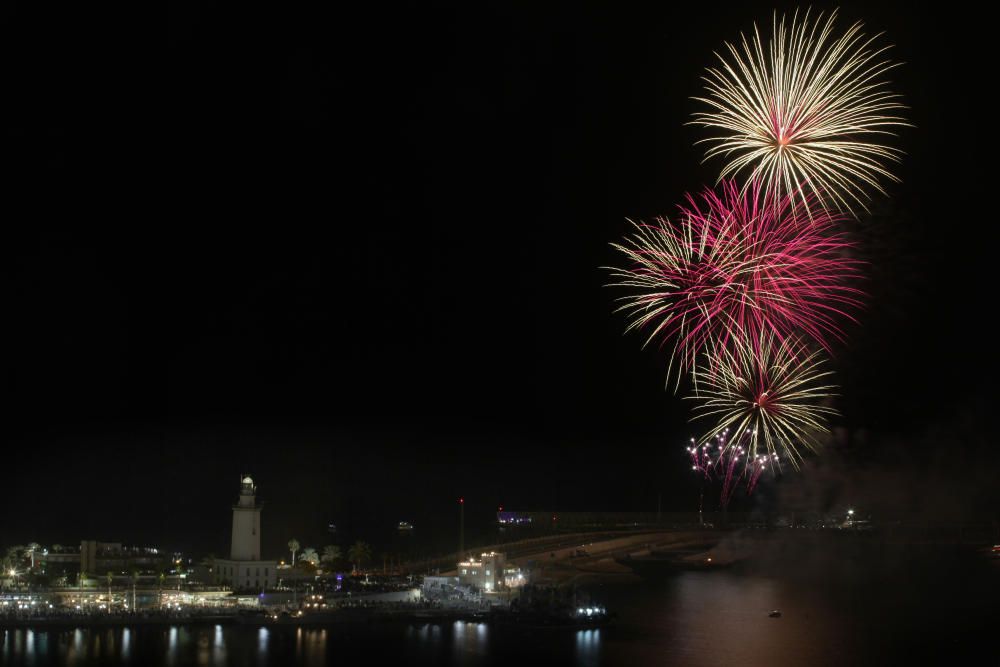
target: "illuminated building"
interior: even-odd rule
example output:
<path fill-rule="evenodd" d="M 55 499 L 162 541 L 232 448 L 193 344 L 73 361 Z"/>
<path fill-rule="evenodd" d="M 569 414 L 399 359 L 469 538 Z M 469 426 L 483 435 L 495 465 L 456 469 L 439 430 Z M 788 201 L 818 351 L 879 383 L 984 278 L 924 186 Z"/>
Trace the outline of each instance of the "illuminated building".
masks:
<path fill-rule="evenodd" d="M 494 552 L 483 552 L 479 560 L 471 559 L 459 562 L 457 566 L 460 584 L 472 586 L 486 592 L 496 591 L 504 587 L 506 561 L 505 554 Z"/>
<path fill-rule="evenodd" d="M 260 520 L 261 506 L 256 503 L 256 488 L 252 478 L 248 475 L 242 478 L 240 494 L 237 504 L 233 506 L 231 549 L 230 558 L 216 560 L 214 570 L 215 582 L 232 587 L 235 590 L 257 590 L 262 591 L 275 587 L 277 580 L 277 563 L 273 560 L 262 560 L 260 554 L 261 525 Z"/>

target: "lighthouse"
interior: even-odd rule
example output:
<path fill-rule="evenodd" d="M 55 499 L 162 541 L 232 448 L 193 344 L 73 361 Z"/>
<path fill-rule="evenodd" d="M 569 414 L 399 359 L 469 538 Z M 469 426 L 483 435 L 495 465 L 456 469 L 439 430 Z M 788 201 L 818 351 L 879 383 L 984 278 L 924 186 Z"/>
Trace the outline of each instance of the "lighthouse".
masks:
<path fill-rule="evenodd" d="M 230 558 L 216 561 L 214 569 L 215 581 L 220 584 L 230 586 L 233 590 L 261 592 L 274 587 L 277 581 L 276 560 L 261 560 L 261 507 L 256 500 L 256 486 L 252 477 L 247 473 L 240 478 L 240 491 L 236 502 L 232 507 L 232 524 Z"/>
<path fill-rule="evenodd" d="M 242 478 L 240 493 L 237 503 L 233 507 L 231 549 L 230 556 L 231 560 L 260 560 L 260 516 L 261 508 L 256 505 L 256 488 L 251 477 L 247 475 Z"/>

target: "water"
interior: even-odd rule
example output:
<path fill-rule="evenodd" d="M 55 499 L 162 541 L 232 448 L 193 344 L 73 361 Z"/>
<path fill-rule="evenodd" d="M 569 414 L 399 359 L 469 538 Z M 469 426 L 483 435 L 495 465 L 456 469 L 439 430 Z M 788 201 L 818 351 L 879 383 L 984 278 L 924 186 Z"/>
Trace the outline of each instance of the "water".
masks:
<path fill-rule="evenodd" d="M 989 653 L 1000 619 L 1000 568 L 991 563 L 936 562 L 916 569 L 901 567 L 894 574 L 858 575 L 855 568 L 803 575 L 795 572 L 687 572 L 653 583 L 594 586 L 594 598 L 620 613 L 615 626 L 590 630 L 527 630 L 472 623 L 423 624 L 339 625 L 322 628 L 219 626 L 142 627 L 62 630 L 0 629 L 0 665 L 137 666 L 168 667 L 194 665 L 209 667 L 300 665 L 306 667 L 337 664 L 504 665 L 523 663 L 557 665 L 766 665 L 770 667 L 839 665 L 952 664 Z M 782 618 L 768 618 L 768 610 L 781 609 Z"/>

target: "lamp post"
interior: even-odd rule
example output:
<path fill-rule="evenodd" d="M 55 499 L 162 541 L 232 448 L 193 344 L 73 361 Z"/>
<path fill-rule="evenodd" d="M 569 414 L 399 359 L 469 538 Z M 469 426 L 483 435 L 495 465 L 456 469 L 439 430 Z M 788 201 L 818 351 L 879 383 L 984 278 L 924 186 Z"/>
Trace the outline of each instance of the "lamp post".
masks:
<path fill-rule="evenodd" d="M 852 509 L 848 509 L 847 513 L 850 527 L 853 528 L 855 527 L 854 516 L 854 510 Z"/>
<path fill-rule="evenodd" d="M 460 524 L 459 547 L 459 560 L 464 559 L 464 497 L 459 497 L 460 513 Z"/>

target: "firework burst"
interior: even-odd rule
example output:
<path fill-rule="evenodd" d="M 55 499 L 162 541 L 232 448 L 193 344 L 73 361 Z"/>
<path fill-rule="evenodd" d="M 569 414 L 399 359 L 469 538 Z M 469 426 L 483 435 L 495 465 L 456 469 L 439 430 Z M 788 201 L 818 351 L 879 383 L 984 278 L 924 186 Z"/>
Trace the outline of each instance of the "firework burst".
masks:
<path fill-rule="evenodd" d="M 611 244 L 629 259 L 628 269 L 612 269 L 613 286 L 627 288 L 631 294 L 619 298 L 620 308 L 630 321 L 626 330 L 641 329 L 648 332 L 644 346 L 657 339 L 662 345 L 673 339 L 673 348 L 668 369 L 668 382 L 675 364 L 679 372 L 694 369 L 700 353 L 711 343 L 726 346 L 732 338 L 756 339 L 767 330 L 782 339 L 798 331 L 828 350 L 830 338 L 843 339 L 840 322 L 859 306 L 862 293 L 852 285 L 860 278 L 860 262 L 849 257 L 854 245 L 837 229 L 840 217 L 816 207 L 812 197 L 805 198 L 808 214 L 792 207 L 788 197 L 777 203 L 768 195 L 760 203 L 756 187 L 744 193 L 731 181 L 722 183 L 721 196 L 709 187 L 697 200 L 689 194 L 686 206 L 680 206 L 679 225 L 661 218 L 654 224 L 633 224 L 636 231 L 621 244 Z"/>
<path fill-rule="evenodd" d="M 727 428 L 713 435 L 711 442 L 699 443 L 693 438 L 686 450 L 690 457 L 692 469 L 701 475 L 704 483 L 718 480 L 721 484 L 719 507 L 723 509 L 727 508 L 742 478 L 746 483 L 746 495 L 752 495 L 763 473 L 778 463 L 778 454 L 751 456 L 744 445 L 751 439 L 746 433 L 737 436 L 733 442 L 729 442 L 729 429 Z"/>
<path fill-rule="evenodd" d="M 754 339 L 733 339 L 733 346 L 714 345 L 707 355 L 707 360 L 694 371 L 698 379 L 696 393 L 691 398 L 697 401 L 695 418 L 712 418 L 717 424 L 701 441 L 706 442 L 729 429 L 739 436 L 733 439 L 742 445 L 750 457 L 778 454 L 796 467 L 804 449 L 815 450 L 819 447 L 818 435 L 828 432 L 825 419 L 838 413 L 821 403 L 832 395 L 835 386 L 826 383 L 831 371 L 824 370 L 822 357 L 818 351 L 809 352 L 795 335 L 782 339 L 771 333 L 762 333 Z"/>
<path fill-rule="evenodd" d="M 752 39 L 742 34 L 739 46 L 727 43 L 728 57 L 716 53 L 722 65 L 707 69 L 705 76 L 706 96 L 694 98 L 712 109 L 694 114 L 693 124 L 709 128 L 714 134 L 698 143 L 707 142 L 706 160 L 719 156 L 726 160 L 720 180 L 749 170 L 749 181 L 761 180 L 765 195 L 815 194 L 826 205 L 853 213 L 852 203 L 866 210 L 866 185 L 884 194 L 879 178 L 898 181 L 886 166 L 899 160 L 903 152 L 884 143 L 896 127 L 910 125 L 895 112 L 907 108 L 888 90 L 883 75 L 897 65 L 883 58 L 887 48 L 875 45 L 879 35 L 867 38 L 858 22 L 839 37 L 834 37 L 835 10 L 824 21 L 822 12 L 811 21 L 808 10 L 800 17 L 797 10 L 787 25 L 785 16 L 773 18 L 773 33 L 765 46 L 755 25 Z"/>

